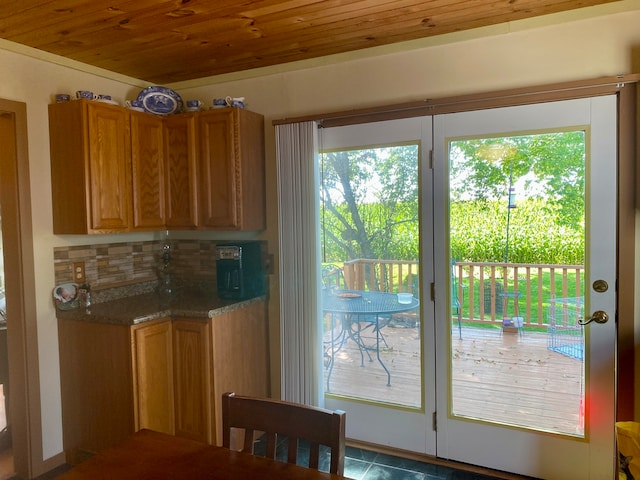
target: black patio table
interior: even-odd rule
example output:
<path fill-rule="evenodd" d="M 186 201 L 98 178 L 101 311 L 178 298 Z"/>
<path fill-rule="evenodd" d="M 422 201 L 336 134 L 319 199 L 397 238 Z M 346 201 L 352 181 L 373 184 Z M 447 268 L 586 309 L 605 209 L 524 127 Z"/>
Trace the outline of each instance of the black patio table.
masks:
<path fill-rule="evenodd" d="M 374 350 L 379 363 L 387 374 L 387 386 L 391 386 L 390 373 L 380 356 L 380 340 L 385 341 L 380 331 L 384 326 L 380 321 L 396 313 L 405 312 L 419 307 L 419 301 L 412 296 L 410 303 L 399 303 L 397 294 L 391 293 L 370 291 L 340 290 L 322 289 L 322 311 L 331 315 L 331 339 L 329 349 L 329 354 L 327 382 L 327 391 L 330 391 L 330 379 L 336 354 L 348 339 L 352 339 L 359 348 L 361 356 L 361 366 L 364 366 L 364 351 L 369 356 L 369 360 L 374 361 L 369 354 L 369 350 Z M 365 345 L 361 335 L 361 323 L 369 323 L 375 333 L 375 345 Z M 339 334 L 335 336 L 335 320 L 338 316 L 342 321 L 342 328 Z M 356 329 L 351 328 L 355 323 Z"/>

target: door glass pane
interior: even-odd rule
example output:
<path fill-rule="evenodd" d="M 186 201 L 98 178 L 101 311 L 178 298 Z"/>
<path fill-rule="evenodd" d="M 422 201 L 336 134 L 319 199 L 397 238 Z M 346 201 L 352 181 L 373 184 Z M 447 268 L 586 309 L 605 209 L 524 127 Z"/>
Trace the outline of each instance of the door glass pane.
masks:
<path fill-rule="evenodd" d="M 419 143 L 411 143 L 322 152 L 320 157 L 321 173 L 321 221 L 324 382 L 326 394 L 419 408 L 422 402 L 421 327 L 419 308 L 419 241 L 418 176 Z"/>
<path fill-rule="evenodd" d="M 584 271 L 585 259 L 585 151 L 586 133 L 582 131 L 556 131 L 515 136 L 449 139 L 449 202 L 452 334 L 451 339 L 451 413 L 456 416 L 576 436 L 584 435 L 584 331 L 578 321 L 584 317 L 585 305 Z"/>

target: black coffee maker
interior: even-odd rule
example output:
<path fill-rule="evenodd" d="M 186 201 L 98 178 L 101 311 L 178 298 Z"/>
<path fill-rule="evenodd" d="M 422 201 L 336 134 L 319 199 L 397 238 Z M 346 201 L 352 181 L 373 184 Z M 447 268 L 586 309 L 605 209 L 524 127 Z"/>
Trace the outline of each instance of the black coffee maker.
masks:
<path fill-rule="evenodd" d="M 266 294 L 266 279 L 263 264 L 261 241 L 239 242 L 220 244 L 216 245 L 216 264 L 218 296 L 222 299 L 245 300 Z"/>

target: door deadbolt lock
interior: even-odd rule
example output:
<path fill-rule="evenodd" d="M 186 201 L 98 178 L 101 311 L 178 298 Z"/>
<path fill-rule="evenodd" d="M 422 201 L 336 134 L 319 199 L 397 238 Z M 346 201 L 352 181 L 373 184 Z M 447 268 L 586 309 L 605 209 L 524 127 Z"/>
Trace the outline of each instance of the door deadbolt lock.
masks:
<path fill-rule="evenodd" d="M 608 283 L 604 280 L 597 280 L 593 282 L 593 290 L 599 293 L 603 293 L 607 291 L 608 289 Z"/>
<path fill-rule="evenodd" d="M 609 315 L 605 312 L 601 310 L 598 310 L 593 313 L 591 317 L 586 319 L 580 320 L 577 322 L 581 325 L 586 325 L 592 322 L 595 322 L 599 324 L 605 324 L 609 319 Z"/>

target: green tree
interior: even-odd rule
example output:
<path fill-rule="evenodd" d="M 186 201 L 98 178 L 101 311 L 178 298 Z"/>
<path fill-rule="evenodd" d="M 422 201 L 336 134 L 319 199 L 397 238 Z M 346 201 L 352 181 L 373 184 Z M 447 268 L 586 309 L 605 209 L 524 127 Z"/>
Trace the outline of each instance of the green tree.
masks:
<path fill-rule="evenodd" d="M 325 261 L 338 261 L 357 258 L 380 258 L 417 259 L 418 199 L 418 145 L 412 144 L 378 148 L 325 152 L 321 155 L 321 218 L 323 235 L 322 242 Z"/>
<path fill-rule="evenodd" d="M 452 186 L 451 194 L 454 201 L 467 199 L 484 200 L 493 200 L 506 196 L 511 177 L 514 184 L 520 182 L 523 194 L 529 197 L 545 198 L 545 207 L 559 214 L 564 224 L 577 229 L 583 224 L 585 203 L 584 195 L 585 131 L 568 131 L 516 136 L 460 140 L 452 143 L 450 155 Z"/>
<path fill-rule="evenodd" d="M 581 131 L 480 139 L 465 139 L 452 142 L 450 154 L 450 237 L 452 257 L 457 260 L 497 262 L 505 260 L 507 220 L 509 216 L 509 261 L 519 263 L 561 263 L 578 264 L 584 262 L 584 188 L 585 134 Z M 327 262 L 338 262 L 356 258 L 414 260 L 418 258 L 419 232 L 418 187 L 418 167 L 419 147 L 416 143 L 386 147 L 323 152 L 321 156 L 321 211 L 323 259 Z M 507 189 L 512 182 L 518 185 L 517 209 L 507 209 Z"/>

